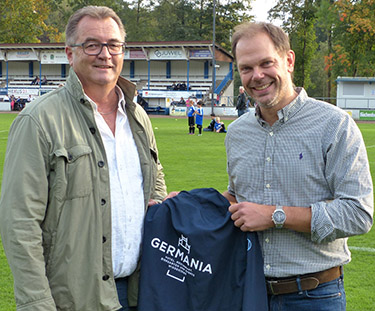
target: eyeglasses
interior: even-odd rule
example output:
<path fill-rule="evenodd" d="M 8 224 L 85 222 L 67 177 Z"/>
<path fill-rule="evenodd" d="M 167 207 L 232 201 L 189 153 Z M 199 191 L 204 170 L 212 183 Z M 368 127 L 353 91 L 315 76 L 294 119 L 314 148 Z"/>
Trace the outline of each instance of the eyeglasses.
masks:
<path fill-rule="evenodd" d="M 112 55 L 119 55 L 125 52 L 125 44 L 126 43 L 122 42 L 102 43 L 94 41 L 88 41 L 81 44 L 78 44 L 70 45 L 70 47 L 80 47 L 82 48 L 84 53 L 91 56 L 95 56 L 99 55 L 102 51 L 103 47 L 106 46 L 108 50 L 108 52 Z"/>

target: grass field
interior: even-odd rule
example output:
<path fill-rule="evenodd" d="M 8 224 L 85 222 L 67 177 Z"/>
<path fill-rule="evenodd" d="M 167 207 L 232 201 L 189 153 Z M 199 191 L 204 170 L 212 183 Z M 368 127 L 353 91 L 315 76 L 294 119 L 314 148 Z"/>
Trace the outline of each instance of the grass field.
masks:
<path fill-rule="evenodd" d="M 194 188 L 212 187 L 221 192 L 225 190 L 227 185 L 226 162 L 224 143 L 225 134 L 204 132 L 202 137 L 188 135 L 187 119 L 183 118 L 151 118 L 158 145 L 160 156 L 164 169 L 168 191 L 185 190 L 190 190 Z M 352 254 L 352 262 L 345 267 L 345 285 L 347 297 L 347 311 L 375 311 L 375 229 L 373 228 L 368 234 L 350 238 L 349 243 Z M 10 311 L 15 310 L 12 285 L 12 278 L 1 244 L 0 247 L 0 311 Z M 375 177 L 375 124 L 367 123 L 359 125 L 364 137 L 370 161 L 372 176 Z M 5 149 L 9 126 L 16 115 L 12 114 L 0 114 L 0 173 L 2 177 L 2 171 Z M 227 126 L 231 120 L 222 120 Z M 204 125 L 208 125 L 210 120 L 206 119 Z"/>

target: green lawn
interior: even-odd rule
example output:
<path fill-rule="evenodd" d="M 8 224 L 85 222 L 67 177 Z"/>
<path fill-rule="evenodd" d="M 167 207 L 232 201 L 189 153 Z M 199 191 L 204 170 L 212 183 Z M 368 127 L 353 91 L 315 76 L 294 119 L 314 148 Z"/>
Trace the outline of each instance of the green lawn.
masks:
<path fill-rule="evenodd" d="M 163 164 L 168 191 L 189 190 L 194 188 L 211 187 L 215 188 L 221 192 L 225 190 L 227 185 L 226 160 L 224 142 L 225 134 L 218 134 L 205 131 L 201 137 L 188 135 L 187 119 L 183 118 L 157 118 L 151 118 L 157 141 L 161 160 Z M 375 311 L 375 229 L 373 228 L 370 233 L 362 236 L 354 237 L 349 239 L 349 244 L 352 249 L 352 262 L 345 267 L 345 285 L 347 297 L 347 311 Z M 10 311 L 15 309 L 12 287 L 12 277 L 2 248 L 0 245 L 0 310 Z M 375 124 L 358 124 L 364 136 L 370 161 L 372 176 L 375 176 Z M 10 123 L 14 118 L 15 114 L 0 114 L 0 175 L 2 176 L 3 161 L 7 136 Z M 208 125 L 210 119 L 205 119 L 204 126 Z M 222 120 L 227 126 L 231 120 Z"/>

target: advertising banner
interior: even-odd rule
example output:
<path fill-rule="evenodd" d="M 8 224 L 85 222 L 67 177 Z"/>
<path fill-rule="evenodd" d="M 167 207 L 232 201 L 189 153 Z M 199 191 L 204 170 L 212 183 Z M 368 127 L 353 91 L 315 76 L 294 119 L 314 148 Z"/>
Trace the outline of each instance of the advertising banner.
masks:
<path fill-rule="evenodd" d="M 192 58 L 206 58 L 211 59 L 212 57 L 212 55 L 209 49 L 194 49 L 189 51 L 189 57 Z"/>
<path fill-rule="evenodd" d="M 370 120 L 374 121 L 375 119 L 375 111 L 373 110 L 360 110 L 359 115 L 359 120 Z"/>
<path fill-rule="evenodd" d="M 151 60 L 169 60 L 173 59 L 174 60 L 178 59 L 185 60 L 187 59 L 186 56 L 185 52 L 181 49 L 151 49 L 149 55 Z"/>
<path fill-rule="evenodd" d="M 30 95 L 34 96 L 38 96 L 39 94 L 39 89 L 37 88 L 9 88 L 8 91 L 8 96 L 13 95 L 16 97 L 26 98 Z"/>
<path fill-rule="evenodd" d="M 179 101 L 182 96 L 185 100 L 186 99 L 190 97 L 197 97 L 199 94 L 201 97 L 202 92 L 200 91 L 166 91 L 142 90 L 142 97 L 149 98 L 172 98 L 170 99 Z"/>
<path fill-rule="evenodd" d="M 7 60 L 10 61 L 25 61 L 38 60 L 38 58 L 36 54 L 31 50 L 21 50 L 17 51 L 8 51 L 7 54 Z"/>
<path fill-rule="evenodd" d="M 41 63 L 44 64 L 69 64 L 66 54 L 64 50 L 55 50 L 51 51 L 43 51 L 41 54 Z"/>
<path fill-rule="evenodd" d="M 147 58 L 143 50 L 125 50 L 124 59 L 145 59 Z"/>

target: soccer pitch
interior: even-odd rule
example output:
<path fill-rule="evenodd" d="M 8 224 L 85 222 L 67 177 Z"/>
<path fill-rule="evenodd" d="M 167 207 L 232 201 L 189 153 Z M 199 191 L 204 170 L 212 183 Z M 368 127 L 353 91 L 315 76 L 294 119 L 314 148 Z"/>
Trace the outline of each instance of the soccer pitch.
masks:
<path fill-rule="evenodd" d="M 159 117 L 151 117 L 159 151 L 160 159 L 164 168 L 165 177 L 169 192 L 199 188 L 213 187 L 221 192 L 227 189 L 226 158 L 224 143 L 225 134 L 221 133 L 203 132 L 203 136 L 193 135 L 188 135 L 188 126 L 186 118 Z M 352 252 L 352 262 L 344 267 L 346 293 L 347 297 L 347 311 L 375 311 L 375 229 L 373 228 L 368 234 L 349 238 L 349 246 Z M 0 310 L 9 311 L 16 310 L 13 295 L 13 280 L 1 244 L 0 247 Z M 373 180 L 375 175 L 375 123 L 361 123 L 359 125 L 365 141 L 369 158 Z M 0 113 L 0 177 L 2 173 L 7 137 L 10 125 L 16 114 Z M 206 118 L 203 125 L 207 126 L 210 120 Z M 228 126 L 231 120 L 221 120 Z"/>

